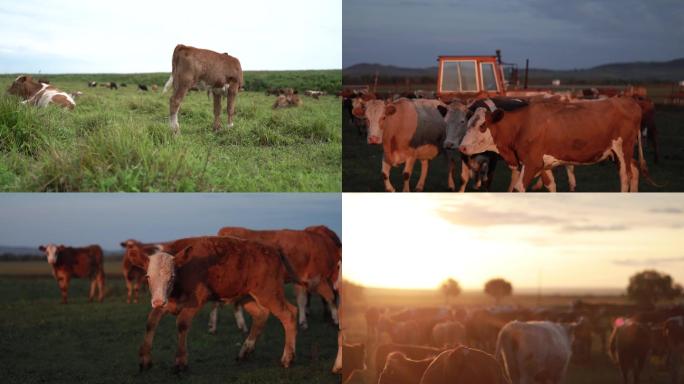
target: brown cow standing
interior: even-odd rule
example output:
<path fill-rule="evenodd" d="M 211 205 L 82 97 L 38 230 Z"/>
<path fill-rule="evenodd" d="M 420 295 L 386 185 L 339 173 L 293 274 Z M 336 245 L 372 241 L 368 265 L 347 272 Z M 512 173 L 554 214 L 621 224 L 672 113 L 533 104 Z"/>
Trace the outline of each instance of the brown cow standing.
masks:
<path fill-rule="evenodd" d="M 67 303 L 67 299 L 69 283 L 72 277 L 79 278 L 89 277 L 91 281 L 89 295 L 89 302 L 94 299 L 96 286 L 99 292 L 98 299 L 101 303 L 104 297 L 104 290 L 105 276 L 103 268 L 103 262 L 102 249 L 97 245 L 92 245 L 80 248 L 68 247 L 61 245 L 50 244 L 46 245 L 41 245 L 39 249 L 46 254 L 48 263 L 52 265 L 52 272 L 60 287 L 63 305 Z"/>
<path fill-rule="evenodd" d="M 300 282 L 295 284 L 295 289 L 299 314 L 299 324 L 302 329 L 307 329 L 308 325 L 306 316 L 307 296 L 307 291 L 316 292 L 324 298 L 328 305 L 334 323 L 338 325 L 337 305 L 335 301 L 335 288 L 340 275 L 339 271 L 341 264 L 341 243 L 335 234 L 326 227 L 318 226 L 300 230 L 252 230 L 240 227 L 226 227 L 219 229 L 218 236 L 235 236 L 248 239 L 262 241 L 281 248 L 283 252 L 291 264 Z M 328 236 L 321 233 L 327 230 Z"/>
<path fill-rule="evenodd" d="M 609 342 L 609 353 L 614 362 L 618 363 L 622 374 L 624 384 L 629 382 L 629 373 L 632 372 L 634 384 L 638 384 L 640 379 L 640 375 L 643 368 L 647 361 L 651 347 L 651 336 L 650 331 L 644 324 L 631 320 L 624 320 L 620 318 L 616 320 Z"/>
<path fill-rule="evenodd" d="M 134 243 L 138 243 L 134 240 L 128 240 L 119 244 L 125 249 L 122 266 L 123 274 L 127 289 L 127 303 L 131 303 L 132 299 L 134 303 L 138 303 L 138 296 L 140 288 L 146 281 L 145 275 L 147 271 L 135 265 L 133 260 L 139 259 L 141 257 L 135 254 L 140 251 L 137 247 L 133 247 Z M 150 246 L 154 244 L 145 244 L 142 246 Z"/>
<path fill-rule="evenodd" d="M 253 319 L 250 331 L 238 354 L 238 359 L 243 360 L 254 350 L 256 341 L 263 329 L 270 313 L 279 319 L 285 331 L 285 344 L 280 364 L 288 368 L 295 356 L 296 326 L 296 308 L 285 300 L 284 284 L 287 267 L 287 261 L 279 250 L 263 243 L 231 237 L 197 237 L 178 240 L 168 245 L 160 246 L 161 250 L 143 260 L 149 279 L 152 309 L 148 316 L 144 341 L 140 348 L 140 370 L 151 367 L 151 347 L 157 325 L 164 314 L 169 313 L 177 316 L 178 344 L 174 368 L 177 372 L 188 368 L 186 343 L 187 335 L 193 318 L 208 300 L 233 301 L 249 295 L 255 300 L 244 303 L 244 308 L 251 314 Z"/>
<path fill-rule="evenodd" d="M 72 96 L 65 92 L 61 91 L 48 83 L 42 83 L 34 81 L 32 77 L 27 75 L 23 75 L 16 78 L 9 88 L 7 89 L 7 93 L 20 97 L 24 100 L 23 103 L 40 107 L 46 107 L 48 104 L 53 103 L 62 107 L 72 110 L 76 105 Z"/>
<path fill-rule="evenodd" d="M 178 113 L 182 101 L 189 89 L 198 83 L 203 82 L 214 90 L 214 117 L 213 130 L 218 131 L 221 127 L 220 119 L 221 111 L 221 94 L 227 91 L 227 104 L 228 128 L 232 127 L 235 112 L 234 108 L 238 90 L 243 86 L 243 75 L 240 60 L 225 53 L 221 54 L 210 50 L 196 48 L 180 44 L 175 47 L 172 58 L 172 73 L 164 89 L 173 84 L 174 91 L 170 99 L 170 125 L 174 134 L 179 134 Z"/>
<path fill-rule="evenodd" d="M 437 356 L 426 370 L 419 384 L 439 384 L 462 383 L 495 384 L 510 384 L 509 380 L 506 376 L 501 366 L 494 357 L 482 351 L 465 347 L 460 347 L 455 349 L 446 351 Z"/>

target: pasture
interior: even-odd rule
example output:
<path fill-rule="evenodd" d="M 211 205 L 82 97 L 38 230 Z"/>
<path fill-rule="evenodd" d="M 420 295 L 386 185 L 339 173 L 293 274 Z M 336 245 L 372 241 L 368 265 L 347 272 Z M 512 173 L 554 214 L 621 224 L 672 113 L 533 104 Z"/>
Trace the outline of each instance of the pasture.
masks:
<path fill-rule="evenodd" d="M 660 105 L 656 105 L 656 123 L 658 131 L 658 145 L 661 158 L 659 164 L 654 164 L 652 149 L 644 140 L 644 154 L 651 177 L 663 187 L 653 186 L 641 179 L 639 187 L 640 191 L 655 192 L 684 191 L 684 175 L 681 171 L 684 165 L 684 108 Z M 378 145 L 368 145 L 365 138 L 351 122 L 350 117 L 345 110 L 343 118 L 343 191 L 350 192 L 384 191 L 383 181 L 381 171 L 382 147 Z M 619 192 L 619 177 L 615 164 L 609 161 L 594 165 L 575 167 L 578 192 Z M 448 167 L 446 157 L 443 152 L 430 162 L 425 188 L 425 192 L 441 192 L 448 191 L 447 181 Z M 501 159 L 497 165 L 491 188 L 493 192 L 506 191 L 510 180 L 510 170 Z M 558 167 L 553 171 L 559 191 L 568 191 L 568 183 L 564 167 Z M 396 189 L 401 191 L 403 166 L 391 169 L 390 177 L 391 181 Z M 411 178 L 411 188 L 414 189 L 420 175 L 420 163 L 416 162 Z M 455 183 L 460 187 L 460 160 L 456 166 Z M 466 191 L 472 191 L 472 185 Z"/>
<path fill-rule="evenodd" d="M 169 93 L 162 95 L 161 90 L 168 77 L 168 73 L 112 75 L 35 75 L 34 79 L 47 78 L 55 87 L 67 92 L 83 91 L 73 112 L 52 106 L 42 109 L 21 105 L 19 99 L 3 94 L 17 75 L 0 75 L 0 161 L 0 190 L 4 191 L 183 192 L 218 191 L 340 191 L 342 139 L 340 102 L 335 96 L 325 96 L 318 100 L 302 96 L 302 107 L 276 110 L 270 109 L 276 97 L 263 94 L 266 87 L 293 87 L 301 92 L 307 89 L 318 89 L 333 93 L 341 87 L 341 70 L 319 71 L 244 72 L 246 91 L 238 93 L 234 127 L 226 129 L 225 97 L 223 101 L 222 130 L 216 133 L 212 130 L 213 104 L 204 92 L 189 92 L 180 108 L 179 119 L 181 135 L 175 138 L 168 125 Z M 128 86 L 113 90 L 104 87 L 88 88 L 87 81 L 124 83 Z M 147 84 L 149 92 L 138 91 L 137 84 Z M 159 86 L 158 92 L 151 89 L 152 83 Z"/>
<path fill-rule="evenodd" d="M 443 295 L 436 291 L 397 290 L 364 288 L 363 297 L 356 300 L 345 302 L 345 310 L 342 325 L 345 330 L 346 343 L 366 343 L 366 351 L 368 357 L 370 344 L 371 357 L 377 343 L 371 343 L 366 338 L 365 309 L 371 307 L 408 308 L 444 306 L 445 302 Z M 578 362 L 573 359 L 568 369 L 565 384 L 584 384 L 588 383 L 621 384 L 622 380 L 618 367 L 612 363 L 608 355 L 601 351 L 601 342 L 596 334 L 592 342 L 591 362 Z M 624 297 L 608 293 L 598 293 L 593 295 L 553 294 L 549 293 L 541 296 L 533 294 L 517 294 L 502 301 L 501 305 L 519 305 L 525 307 L 543 306 L 552 307 L 568 307 L 574 300 L 581 299 L 586 302 L 596 302 L 622 304 L 627 302 Z M 652 357 L 642 373 L 642 383 L 670 383 L 670 377 L 664 369 L 664 360 Z M 459 296 L 451 300 L 451 304 L 468 308 L 494 305 L 494 300 L 481 292 L 465 291 Z M 369 371 L 375 372 L 374 359 L 369 359 L 368 364 Z M 375 384 L 371 376 L 367 373 L 364 384 Z"/>
<path fill-rule="evenodd" d="M 337 350 L 337 328 L 323 321 L 321 301 L 314 297 L 311 310 L 312 323 L 308 331 L 298 331 L 296 360 L 288 370 L 279 365 L 285 335 L 280 324 L 272 315 L 262 335 L 258 340 L 254 354 L 245 362 L 235 362 L 236 357 L 244 337 L 236 328 L 230 305 L 219 310 L 218 332 L 212 336 L 206 331 L 210 306 L 206 306 L 194 319 L 188 338 L 189 370 L 178 376 L 172 372 L 177 340 L 175 318 L 167 316 L 162 319 L 156 334 L 152 351 L 153 365 L 150 370 L 140 373 L 138 369 L 138 347 L 142 342 L 147 315 L 150 309 L 149 293 L 143 292 L 139 304 L 125 304 L 126 289 L 120 273 L 120 262 L 111 261 L 105 264 L 107 275 L 107 294 L 103 303 L 87 303 L 88 282 L 79 278 L 72 280 L 69 293 L 69 305 L 59 305 L 59 291 L 46 262 L 32 262 L 0 263 L 0 331 L 3 335 L 0 351 L 3 357 L 0 367 L 0 375 L 5 383 L 61 382 L 136 383 L 161 383 L 181 380 L 187 383 L 338 383 L 340 378 L 330 372 Z M 289 301 L 295 303 L 292 291 L 288 286 L 287 292 Z"/>

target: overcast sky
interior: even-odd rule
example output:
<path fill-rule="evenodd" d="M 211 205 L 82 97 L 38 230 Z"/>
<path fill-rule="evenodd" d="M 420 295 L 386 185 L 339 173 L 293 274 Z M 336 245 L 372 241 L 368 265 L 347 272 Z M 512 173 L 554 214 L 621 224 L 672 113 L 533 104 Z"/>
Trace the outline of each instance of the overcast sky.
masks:
<path fill-rule="evenodd" d="M 245 70 L 340 69 L 342 60 L 342 0 L 297 0 L 287 1 L 265 0 L 230 1 L 194 0 L 169 0 L 161 2 L 133 0 L 101 1 L 77 0 L 9 0 L 0 3 L 0 73 L 170 72 L 173 48 L 180 43 L 227 53 L 239 58 Z"/>
<path fill-rule="evenodd" d="M 680 194 L 616 194 L 410 194 L 344 194 L 343 201 L 345 251 L 343 268 L 345 278 L 368 286 L 394 288 L 436 288 L 445 278 L 453 277 L 467 289 L 479 289 L 492 277 L 505 277 L 517 288 L 536 288 L 538 283 L 543 288 L 625 288 L 631 275 L 644 269 L 653 268 L 670 274 L 679 284 L 684 284 L 684 200 Z"/>
<path fill-rule="evenodd" d="M 145 242 L 164 241 L 185 237 L 204 235 L 215 235 L 222 226 L 241 226 L 257 229 L 278 229 L 282 228 L 301 229 L 313 225 L 326 225 L 341 236 L 341 194 L 305 193 L 259 194 L 255 193 L 205 194 L 194 193 L 190 194 L 106 194 L 100 193 L 48 194 L 16 194 L 2 193 L 0 197 L 0 246 L 36 246 L 41 244 L 60 243 L 67 245 L 84 245 L 96 243 L 109 250 L 117 250 L 121 241 L 132 238 Z"/>
<path fill-rule="evenodd" d="M 569 1 L 539 0 L 345 0 L 343 10 L 343 68 L 362 62 L 414 67 L 435 66 L 438 55 L 494 54 L 496 49 L 501 49 L 504 61 L 516 63 L 523 67 L 526 58 L 530 58 L 530 66 L 537 68 L 563 69 L 584 68 L 614 62 L 643 61 L 662 61 L 684 57 L 684 0 L 575 0 Z"/>

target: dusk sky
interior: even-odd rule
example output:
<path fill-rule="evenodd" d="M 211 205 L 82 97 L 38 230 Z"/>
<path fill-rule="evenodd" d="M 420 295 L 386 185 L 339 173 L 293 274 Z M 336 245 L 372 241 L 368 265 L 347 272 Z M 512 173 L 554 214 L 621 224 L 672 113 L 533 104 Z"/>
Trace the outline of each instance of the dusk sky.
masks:
<path fill-rule="evenodd" d="M 5 193 L 0 195 L 0 246 L 36 246 L 52 242 L 68 245 L 84 245 L 96 243 L 109 250 L 118 250 L 120 241 L 132 238 L 146 242 L 171 240 L 184 237 L 204 235 L 215 235 L 221 226 L 241 226 L 257 229 L 277 229 L 284 228 L 299 229 L 318 224 L 326 225 L 341 236 L 341 194 L 306 193 L 280 194 L 237 193 L 223 194 L 174 194 L 170 193 L 122 194 L 81 193 L 69 194 L 17 194 Z"/>
<path fill-rule="evenodd" d="M 679 194 L 660 193 L 635 195 L 597 194 L 394 194 L 343 194 L 343 225 L 345 246 L 343 272 L 346 279 L 372 287 L 421 289 L 435 288 L 448 277 L 455 278 L 465 289 L 480 289 L 489 278 L 502 277 L 512 282 L 514 287 L 530 289 L 540 284 L 543 292 L 550 292 L 554 288 L 626 288 L 630 275 L 651 268 L 668 273 L 680 284 L 684 284 L 684 201 Z"/>
<path fill-rule="evenodd" d="M 227 53 L 239 58 L 245 70 L 340 69 L 342 60 L 342 0 L 296 0 L 284 2 L 268 0 L 226 1 L 196 0 L 192 1 L 172 0 L 161 2 L 128 0 L 108 1 L 70 0 L 11 0 L 0 3 L 0 73 L 93 73 L 170 72 L 173 48 L 180 43 Z"/>
<path fill-rule="evenodd" d="M 534 0 L 483 0 L 477 1 L 451 0 L 345 0 L 343 7 L 343 68 L 362 62 L 412 67 L 437 66 L 436 60 L 438 55 L 493 55 L 496 49 L 501 49 L 504 61 L 524 66 L 526 57 L 530 59 L 530 66 L 536 68 L 563 69 L 586 68 L 608 63 L 638 61 L 664 61 L 684 57 L 684 2 L 680 0 L 588 0 L 566 1 Z"/>

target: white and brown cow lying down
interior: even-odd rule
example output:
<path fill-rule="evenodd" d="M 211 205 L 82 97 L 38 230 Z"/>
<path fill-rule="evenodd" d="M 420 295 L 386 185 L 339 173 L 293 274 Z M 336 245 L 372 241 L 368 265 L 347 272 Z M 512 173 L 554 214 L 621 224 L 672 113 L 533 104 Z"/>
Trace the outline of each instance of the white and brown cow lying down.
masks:
<path fill-rule="evenodd" d="M 187 369 L 188 361 L 186 345 L 187 335 L 193 318 L 208 300 L 230 302 L 249 296 L 254 299 L 244 303 L 244 308 L 253 316 L 250 332 L 243 344 L 237 358 L 243 360 L 254 350 L 256 341 L 263 330 L 271 312 L 282 323 L 285 333 L 285 344 L 280 364 L 288 368 L 294 358 L 297 331 L 296 322 L 296 308 L 285 299 L 284 286 L 287 270 L 287 260 L 279 250 L 264 243 L 231 237 L 206 237 L 181 239 L 160 247 L 155 253 L 137 260 L 147 272 L 150 288 L 152 309 L 148 317 L 144 341 L 139 350 L 141 370 L 151 367 L 151 348 L 156 328 L 162 316 L 168 313 L 177 316 L 178 344 L 174 368 L 178 371 Z"/>
<path fill-rule="evenodd" d="M 409 183 L 415 162 L 419 160 L 421 164 L 421 174 L 415 191 L 423 190 L 428 171 L 428 162 L 433 159 L 440 153 L 445 136 L 445 120 L 436 107 L 445 105 L 440 100 L 408 99 L 403 98 L 396 101 L 370 100 L 360 98 L 355 100 L 352 114 L 358 118 L 365 118 L 368 130 L 367 143 L 383 145 L 382 175 L 386 191 L 396 191 L 390 181 L 389 176 L 391 168 L 404 164 L 403 179 L 403 191 L 410 191 Z M 450 189 L 454 188 L 453 174 L 450 161 L 450 169 L 448 182 Z"/>
<path fill-rule="evenodd" d="M 89 301 L 93 301 L 96 287 L 99 292 L 98 299 L 101 303 L 104 297 L 104 292 L 105 276 L 103 268 L 102 249 L 97 245 L 92 245 L 80 248 L 68 247 L 61 245 L 49 244 L 40 246 L 39 249 L 46 254 L 48 263 L 52 266 L 53 275 L 58 282 L 59 287 L 61 291 L 62 303 L 66 305 L 67 301 L 69 283 L 71 278 L 90 278 L 91 284 L 90 283 Z"/>
<path fill-rule="evenodd" d="M 640 171 L 649 183 L 658 186 L 650 178 L 643 156 L 640 131 L 641 109 L 632 97 L 616 97 L 608 99 L 574 103 L 545 100 L 535 101 L 513 111 L 505 112 L 493 103 L 487 103 L 487 107 L 478 107 L 468 122 L 468 129 L 459 147 L 460 152 L 469 155 L 489 151 L 498 152 L 514 171 L 520 167 L 520 176 L 516 178 L 515 190 L 525 191 L 533 178 L 559 165 L 582 165 L 595 164 L 612 156 L 618 163 L 621 191 L 637 191 Z M 633 159 L 634 145 L 638 144 L 638 163 Z"/>
<path fill-rule="evenodd" d="M 211 87 L 214 91 L 214 117 L 213 130 L 218 131 L 221 127 L 220 117 L 221 113 L 221 102 L 222 94 L 226 93 L 227 103 L 228 127 L 232 127 L 235 113 L 235 103 L 238 91 L 244 84 L 241 65 L 238 59 L 225 53 L 221 54 L 210 50 L 196 48 L 180 44 L 175 47 L 172 58 L 172 73 L 164 88 L 165 90 L 170 86 L 174 86 L 174 91 L 170 99 L 170 126 L 174 134 L 179 134 L 178 112 L 183 99 L 191 88 L 201 82 Z"/>
<path fill-rule="evenodd" d="M 6 92 L 24 99 L 23 103 L 40 107 L 45 107 L 51 103 L 70 109 L 74 108 L 76 104 L 73 98 L 70 94 L 66 93 L 47 83 L 42 83 L 34 81 L 32 77 L 28 75 L 23 75 L 16 78 Z"/>

